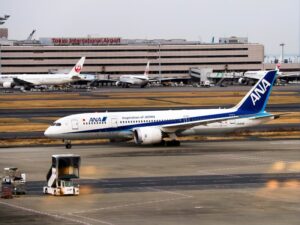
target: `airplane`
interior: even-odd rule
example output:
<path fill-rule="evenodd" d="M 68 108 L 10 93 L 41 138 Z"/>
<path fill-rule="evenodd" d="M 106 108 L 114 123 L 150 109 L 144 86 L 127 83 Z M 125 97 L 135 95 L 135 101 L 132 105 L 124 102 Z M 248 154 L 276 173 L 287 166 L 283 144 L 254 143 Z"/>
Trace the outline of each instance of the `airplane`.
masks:
<path fill-rule="evenodd" d="M 267 71 L 265 70 L 259 70 L 257 71 L 247 71 L 245 72 L 243 77 L 239 78 L 238 82 L 241 84 L 248 84 L 253 85 L 258 80 L 262 78 Z M 280 67 L 281 64 L 277 64 L 275 70 L 277 70 L 277 78 L 279 79 L 283 76 L 282 72 L 279 71 Z"/>
<path fill-rule="evenodd" d="M 149 73 L 150 63 L 148 60 L 147 65 L 145 71 L 143 75 L 124 75 L 120 76 L 119 80 L 116 82 L 116 86 L 120 86 L 124 88 L 127 88 L 131 86 L 139 86 L 142 88 L 143 88 L 149 83 L 149 79 L 148 75 Z"/>
<path fill-rule="evenodd" d="M 133 139 L 136 144 L 145 145 L 180 146 L 177 137 L 192 135 L 202 135 L 211 133 L 215 134 L 235 131 L 238 129 L 255 126 L 277 118 L 277 116 L 264 111 L 276 78 L 277 70 L 267 72 L 236 106 L 228 109 L 207 109 L 171 110 L 149 111 L 115 112 L 87 113 L 70 115 L 57 120 L 49 127 L 45 130 L 44 135 L 49 138 L 60 139 L 64 140 L 65 148 L 72 148 L 71 140 L 80 139 L 108 139 L 116 141 L 124 141 Z M 171 140 L 165 140 L 166 138 Z"/>
<path fill-rule="evenodd" d="M 12 88 L 16 86 L 21 86 L 25 88 L 27 90 L 29 90 L 34 87 L 44 85 L 60 85 L 65 84 L 76 81 L 82 79 L 80 75 L 81 70 L 82 70 L 85 59 L 85 57 L 82 57 L 76 64 L 68 74 L 19 74 L 21 75 L 15 74 L 6 74 L 0 75 L 0 84 L 5 88 Z"/>
<path fill-rule="evenodd" d="M 249 71 L 245 72 L 244 77 L 240 78 L 238 82 L 241 84 L 248 84 L 252 85 L 254 83 L 262 77 L 266 71 L 265 70 L 261 70 L 259 71 Z M 279 71 L 280 67 L 280 64 L 277 64 L 276 69 L 278 71 L 277 76 L 278 84 L 283 84 L 288 83 L 291 81 L 299 79 L 300 75 L 300 73 L 298 72 L 287 72 L 283 73 Z"/>

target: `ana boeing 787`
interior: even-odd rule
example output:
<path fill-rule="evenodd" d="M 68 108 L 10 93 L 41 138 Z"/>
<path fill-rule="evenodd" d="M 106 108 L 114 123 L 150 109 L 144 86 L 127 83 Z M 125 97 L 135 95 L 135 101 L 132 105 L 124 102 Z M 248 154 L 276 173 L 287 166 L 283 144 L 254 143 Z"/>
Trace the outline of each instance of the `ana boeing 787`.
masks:
<path fill-rule="evenodd" d="M 58 119 L 44 133 L 46 137 L 64 140 L 66 148 L 71 148 L 71 140 L 78 139 L 97 139 L 102 138 L 114 140 L 128 140 L 133 139 L 136 144 L 144 145 L 159 144 L 170 146 L 177 146 L 181 144 L 176 137 L 192 135 L 202 135 L 210 133 L 222 133 L 234 131 L 242 128 L 254 126 L 265 122 L 275 118 L 275 116 L 266 112 L 265 109 L 267 103 L 275 80 L 277 71 L 268 71 L 235 107 L 227 109 L 204 109 L 145 111 L 119 112 L 85 113 L 72 115 Z"/>

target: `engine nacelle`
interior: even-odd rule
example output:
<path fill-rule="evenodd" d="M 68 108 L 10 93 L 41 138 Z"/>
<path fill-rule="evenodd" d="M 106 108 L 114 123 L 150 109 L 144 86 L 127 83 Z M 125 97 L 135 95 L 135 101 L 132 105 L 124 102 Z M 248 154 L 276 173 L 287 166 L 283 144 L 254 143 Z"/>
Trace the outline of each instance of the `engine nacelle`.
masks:
<path fill-rule="evenodd" d="M 119 81 L 118 81 L 114 84 L 118 87 L 121 86 L 121 82 Z"/>
<path fill-rule="evenodd" d="M 238 83 L 241 84 L 245 84 L 246 83 L 246 79 L 244 78 L 239 78 Z"/>
<path fill-rule="evenodd" d="M 13 88 L 15 85 L 11 82 L 3 82 L 3 87 L 6 88 Z"/>
<path fill-rule="evenodd" d="M 163 136 L 161 131 L 159 128 L 151 127 L 146 127 L 142 128 L 138 128 L 134 130 L 134 140 L 136 144 L 146 145 L 153 144 L 157 144 L 161 142 L 163 138 Z"/>

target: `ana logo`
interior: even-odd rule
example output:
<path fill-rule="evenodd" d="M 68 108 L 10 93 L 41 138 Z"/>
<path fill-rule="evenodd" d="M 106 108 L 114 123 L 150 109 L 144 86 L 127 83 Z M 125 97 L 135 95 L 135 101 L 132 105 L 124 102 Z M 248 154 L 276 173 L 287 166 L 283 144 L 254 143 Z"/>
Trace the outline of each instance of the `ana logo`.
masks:
<path fill-rule="evenodd" d="M 271 86 L 271 85 L 267 80 L 263 79 L 259 85 L 257 85 L 257 86 L 251 94 L 250 96 L 253 104 L 255 107 L 255 103 L 261 99 L 261 95 L 265 94 L 266 91 L 269 86 Z"/>
<path fill-rule="evenodd" d="M 89 123 L 97 123 L 106 122 L 107 118 L 108 117 L 93 117 L 89 119 Z"/>
<path fill-rule="evenodd" d="M 75 68 L 75 72 L 79 73 L 81 70 L 81 66 L 80 65 L 76 65 Z"/>

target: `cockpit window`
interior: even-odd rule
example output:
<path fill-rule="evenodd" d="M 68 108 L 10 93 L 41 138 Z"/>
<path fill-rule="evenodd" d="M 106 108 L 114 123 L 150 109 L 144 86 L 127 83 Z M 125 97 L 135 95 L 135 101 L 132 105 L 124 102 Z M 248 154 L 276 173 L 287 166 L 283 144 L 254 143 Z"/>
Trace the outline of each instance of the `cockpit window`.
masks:
<path fill-rule="evenodd" d="M 54 121 L 53 126 L 61 126 L 61 123 L 57 123 L 55 122 Z"/>

